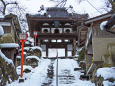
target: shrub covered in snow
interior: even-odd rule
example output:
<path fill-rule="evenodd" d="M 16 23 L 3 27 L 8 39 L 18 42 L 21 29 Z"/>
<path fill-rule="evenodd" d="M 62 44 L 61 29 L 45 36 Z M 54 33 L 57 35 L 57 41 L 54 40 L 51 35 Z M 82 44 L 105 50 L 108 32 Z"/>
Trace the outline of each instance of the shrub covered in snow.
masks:
<path fill-rule="evenodd" d="M 34 56 L 27 56 L 26 59 L 27 65 L 29 65 L 33 67 L 34 67 L 38 66 L 39 58 L 40 57 Z"/>
<path fill-rule="evenodd" d="M 106 86 L 115 86 L 115 67 L 107 67 L 103 68 L 99 68 L 96 73 L 96 75 L 97 77 L 102 78 L 103 85 Z"/>
<path fill-rule="evenodd" d="M 37 47 L 24 47 L 24 51 L 26 52 L 28 56 L 33 55 L 40 57 L 41 57 L 42 52 L 41 54 L 42 50 L 39 46 L 35 46 Z M 21 49 L 19 50 L 20 52 L 21 54 Z"/>
<path fill-rule="evenodd" d="M 33 68 L 32 67 L 27 65 L 23 65 L 23 72 L 28 73 L 29 71 L 30 73 Z M 19 66 L 18 65 L 17 70 L 18 75 L 20 75 L 21 71 L 21 66 Z"/>

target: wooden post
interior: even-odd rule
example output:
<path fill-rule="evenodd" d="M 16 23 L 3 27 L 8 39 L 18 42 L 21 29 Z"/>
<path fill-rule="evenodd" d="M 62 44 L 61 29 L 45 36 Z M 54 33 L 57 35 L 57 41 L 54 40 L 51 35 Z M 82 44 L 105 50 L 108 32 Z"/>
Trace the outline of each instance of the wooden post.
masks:
<path fill-rule="evenodd" d="M 68 49 L 67 51 L 67 46 L 66 44 L 65 51 L 65 57 L 69 56 L 68 55 L 68 51 L 67 53 Z"/>
<path fill-rule="evenodd" d="M 48 57 L 48 46 L 46 44 L 46 57 Z"/>
<path fill-rule="evenodd" d="M 36 35 L 35 37 L 35 48 L 36 46 Z"/>
<path fill-rule="evenodd" d="M 77 40 L 73 39 L 73 48 L 72 55 L 73 57 L 76 53 L 76 41 Z"/>
<path fill-rule="evenodd" d="M 22 49 L 21 60 L 21 79 L 23 75 L 23 53 L 24 45 L 24 41 L 22 41 Z"/>

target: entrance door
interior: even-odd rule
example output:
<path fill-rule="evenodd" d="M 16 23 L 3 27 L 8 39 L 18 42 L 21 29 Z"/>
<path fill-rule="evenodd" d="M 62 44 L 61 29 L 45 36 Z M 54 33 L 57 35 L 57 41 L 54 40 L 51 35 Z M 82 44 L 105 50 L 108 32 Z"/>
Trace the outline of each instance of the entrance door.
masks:
<path fill-rule="evenodd" d="M 54 48 L 49 48 L 48 51 L 48 57 L 56 57 L 57 55 L 57 51 L 58 53 L 58 57 L 65 57 L 65 49 L 63 48 L 56 48 L 58 49 Z"/>

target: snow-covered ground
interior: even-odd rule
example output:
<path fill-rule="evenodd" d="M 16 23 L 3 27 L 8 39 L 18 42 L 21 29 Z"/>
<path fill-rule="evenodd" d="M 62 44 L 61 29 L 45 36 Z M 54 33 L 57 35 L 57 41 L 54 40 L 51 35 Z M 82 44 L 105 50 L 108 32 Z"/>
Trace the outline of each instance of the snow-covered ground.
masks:
<path fill-rule="evenodd" d="M 39 64 L 39 66 L 32 70 L 31 73 L 26 73 L 25 75 L 25 72 L 23 77 L 27 78 L 28 79 L 23 82 L 25 83 L 19 83 L 19 80 L 17 80 L 10 84 L 5 85 L 8 86 L 41 86 L 44 81 L 45 83 L 45 79 L 47 75 L 47 70 L 49 63 L 50 65 L 50 60 L 46 59 L 44 60 L 43 58 Z"/>
<path fill-rule="evenodd" d="M 94 84 L 89 81 L 83 81 L 79 79 L 81 74 L 82 73 L 78 71 L 74 71 L 74 68 L 79 68 L 79 66 L 77 62 L 75 60 L 71 59 L 58 59 L 58 77 L 59 75 L 58 80 L 58 86 L 96 86 Z M 56 86 L 56 70 L 57 60 L 55 60 L 54 67 L 54 72 L 55 72 L 54 76 L 55 74 L 54 79 L 52 85 L 52 86 Z M 66 79 L 62 76 L 73 76 L 73 80 L 71 77 L 71 79 L 67 79 L 66 77 Z M 71 84 L 68 83 L 69 81 L 70 83 Z"/>
<path fill-rule="evenodd" d="M 50 83 L 50 85 L 47 85 L 47 86 L 56 86 L 56 67 L 57 67 L 57 60 L 54 60 L 53 61 L 49 59 L 41 59 L 38 65 L 39 66 L 34 69 L 34 68 L 31 68 L 31 72 L 30 73 L 24 73 L 24 76 L 23 76 L 24 78 L 28 78 L 24 82 L 21 83 L 19 83 L 19 80 L 17 80 L 11 83 L 11 84 L 8 84 L 6 86 L 46 86 L 46 85 L 43 85 L 43 83 L 47 83 L 47 82 L 49 78 L 47 77 L 47 70 L 50 64 L 53 62 L 53 66 L 54 66 L 54 76 L 52 80 L 52 83 Z M 95 86 L 94 83 L 91 82 L 91 81 L 85 81 L 85 80 L 84 81 L 79 79 L 81 74 L 82 74 L 80 71 L 74 71 L 74 68 L 78 68 L 80 66 L 78 65 L 77 61 L 73 60 L 73 59 L 58 59 L 58 79 L 59 81 L 58 81 L 58 86 Z M 60 54 L 63 54 L 64 51 L 58 51 Z M 52 53 L 52 56 L 54 54 L 55 51 L 54 52 L 52 51 L 51 53 Z M 63 76 L 65 76 L 64 78 Z M 69 76 L 67 77 L 67 76 Z M 56 53 L 55 53 L 56 54 Z M 70 77 L 69 77 L 70 76 Z"/>

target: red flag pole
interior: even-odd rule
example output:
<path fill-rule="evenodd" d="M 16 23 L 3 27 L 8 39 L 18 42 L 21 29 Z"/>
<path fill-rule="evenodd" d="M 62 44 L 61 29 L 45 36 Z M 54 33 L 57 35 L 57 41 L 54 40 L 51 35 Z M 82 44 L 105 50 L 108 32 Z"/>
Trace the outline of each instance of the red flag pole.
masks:
<path fill-rule="evenodd" d="M 23 56 L 24 44 L 24 40 L 22 40 L 22 49 L 21 62 L 21 79 L 23 76 Z"/>

